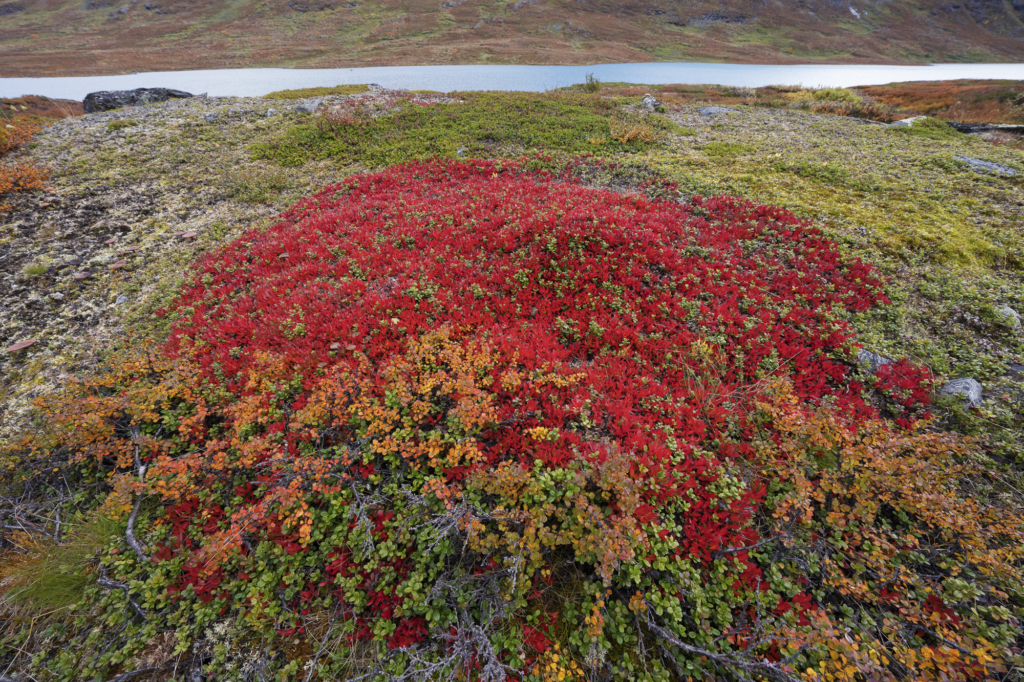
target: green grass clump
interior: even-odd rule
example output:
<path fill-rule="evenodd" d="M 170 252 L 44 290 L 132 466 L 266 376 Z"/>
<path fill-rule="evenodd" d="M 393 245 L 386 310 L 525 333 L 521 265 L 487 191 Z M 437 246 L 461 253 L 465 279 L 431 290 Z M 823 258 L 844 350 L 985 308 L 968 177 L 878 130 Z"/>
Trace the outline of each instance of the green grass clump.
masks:
<path fill-rule="evenodd" d="M 32 264 L 25 267 L 23 271 L 25 275 L 32 277 L 38 276 L 46 273 L 48 269 L 47 265 L 39 264 Z"/>
<path fill-rule="evenodd" d="M 643 151 L 658 143 L 646 140 L 618 141 L 611 138 L 610 120 L 625 101 L 576 94 L 506 93 L 476 92 L 463 95 L 462 101 L 421 106 L 408 102 L 384 114 L 360 104 L 343 109 L 319 113 L 311 123 L 293 127 L 276 140 L 251 146 L 252 158 L 272 160 L 285 167 L 298 166 L 312 160 L 333 159 L 346 164 L 360 163 L 372 168 L 432 157 L 474 157 L 517 156 L 527 152 L 541 150 L 580 153 Z M 669 122 L 657 120 L 657 128 L 670 131 L 676 127 Z"/>
<path fill-rule="evenodd" d="M 267 99 L 282 100 L 294 100 L 315 97 L 351 95 L 363 93 L 369 91 L 368 85 L 359 84 L 357 85 L 342 85 L 331 87 L 317 87 L 300 89 L 284 90 L 272 92 L 263 97 Z"/>
<path fill-rule="evenodd" d="M 228 184 L 232 196 L 246 203 L 259 204 L 267 204 L 272 202 L 280 192 L 289 188 L 290 184 L 288 176 L 278 169 L 271 169 L 256 168 L 233 171 L 228 175 Z"/>
<path fill-rule="evenodd" d="M 140 125 L 140 123 L 133 119 L 125 119 L 121 120 L 113 121 L 107 123 L 106 126 L 108 131 L 112 132 L 123 129 Z"/>
<path fill-rule="evenodd" d="M 704 151 L 707 155 L 715 157 L 730 157 L 737 156 L 751 152 L 753 148 L 739 143 L 711 142 L 704 146 Z"/>
<path fill-rule="evenodd" d="M 4 601 L 25 606 L 35 611 L 48 612 L 69 607 L 82 600 L 85 588 L 96 581 L 92 560 L 122 528 L 121 524 L 102 517 L 96 517 L 80 524 L 72 530 L 62 542 L 34 545 L 16 561 L 8 561 L 2 577 L 5 588 L 3 595 Z"/>
<path fill-rule="evenodd" d="M 595 93 L 601 90 L 601 82 L 591 73 L 587 73 L 585 83 L 580 87 L 584 92 Z"/>
<path fill-rule="evenodd" d="M 778 161 L 772 164 L 772 168 L 779 172 L 790 172 L 802 178 L 813 180 L 820 183 L 831 184 L 847 184 L 850 179 L 849 171 L 833 163 L 817 163 L 805 160 L 792 162 Z"/>
<path fill-rule="evenodd" d="M 826 88 L 813 91 L 812 96 L 813 100 L 840 102 L 857 103 L 861 101 L 861 97 L 849 89 L 839 87 L 835 88 Z"/>
<path fill-rule="evenodd" d="M 955 140 L 963 138 L 964 134 L 958 131 L 944 121 L 936 118 L 928 117 L 915 120 L 912 125 L 907 127 L 891 128 L 891 130 L 897 133 L 936 140 Z"/>

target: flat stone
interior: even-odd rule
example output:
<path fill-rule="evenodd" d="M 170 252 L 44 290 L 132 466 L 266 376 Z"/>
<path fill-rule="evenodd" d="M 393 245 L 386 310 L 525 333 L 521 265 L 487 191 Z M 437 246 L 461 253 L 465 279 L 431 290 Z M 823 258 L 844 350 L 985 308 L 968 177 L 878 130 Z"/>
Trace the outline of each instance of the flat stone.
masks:
<path fill-rule="evenodd" d="M 917 116 L 904 119 L 888 124 L 888 127 L 900 128 L 907 127 L 912 127 L 915 121 L 927 118 L 926 116 Z"/>
<path fill-rule="evenodd" d="M 861 349 L 858 354 L 858 362 L 868 368 L 869 368 L 872 374 L 876 373 L 881 366 L 886 365 L 893 364 L 893 360 L 874 352 L 865 349 Z"/>
<path fill-rule="evenodd" d="M 187 239 L 192 239 L 198 236 L 198 232 L 185 232 L 180 235 L 182 238 Z"/>
<path fill-rule="evenodd" d="M 124 294 L 120 294 L 116 299 L 114 304 L 116 305 L 120 305 L 126 303 L 128 300 L 128 296 Z"/>
<path fill-rule="evenodd" d="M 16 352 L 29 347 L 33 345 L 39 341 L 36 339 L 28 339 L 16 343 L 8 347 L 6 350 L 7 353 L 11 353 Z"/>
<path fill-rule="evenodd" d="M 76 280 L 83 280 L 91 276 L 91 272 L 80 272 L 76 274 L 75 273 L 74 278 Z"/>
<path fill-rule="evenodd" d="M 112 270 L 121 269 L 127 264 L 127 260 L 120 260 L 108 266 Z"/>
<path fill-rule="evenodd" d="M 341 346 L 340 347 L 340 343 L 334 342 L 336 343 L 332 343 L 329 347 L 330 350 L 339 350 Z"/>
<path fill-rule="evenodd" d="M 314 101 L 312 102 L 304 102 L 299 104 L 295 106 L 293 110 L 295 113 L 306 114 L 310 114 L 317 110 L 319 106 L 319 101 Z"/>
<path fill-rule="evenodd" d="M 1010 167 L 1000 164 L 970 157 L 955 155 L 951 158 L 966 164 L 973 170 L 980 173 L 985 172 L 993 172 L 999 175 L 1011 177 L 1019 174 L 1016 170 Z"/>
<path fill-rule="evenodd" d="M 104 244 L 113 244 L 117 242 L 119 238 L 115 237 L 105 241 Z"/>
<path fill-rule="evenodd" d="M 1015 331 L 1020 331 L 1022 328 L 1022 322 L 1019 313 L 1009 306 L 1004 305 L 995 309 L 1005 318 L 1006 322 L 1011 329 Z"/>
<path fill-rule="evenodd" d="M 138 246 L 128 246 L 130 247 L 126 247 L 122 250 L 125 252 L 133 252 L 137 251 L 142 247 Z"/>
<path fill-rule="evenodd" d="M 982 404 L 982 397 L 983 389 L 980 383 L 972 378 L 961 378 L 946 383 L 940 390 L 940 395 L 953 396 L 957 396 L 964 400 L 969 407 L 980 407 Z"/>
<path fill-rule="evenodd" d="M 698 113 L 703 116 L 711 116 L 721 114 L 737 115 L 741 113 L 739 110 L 731 108 L 712 106 L 698 108 Z"/>

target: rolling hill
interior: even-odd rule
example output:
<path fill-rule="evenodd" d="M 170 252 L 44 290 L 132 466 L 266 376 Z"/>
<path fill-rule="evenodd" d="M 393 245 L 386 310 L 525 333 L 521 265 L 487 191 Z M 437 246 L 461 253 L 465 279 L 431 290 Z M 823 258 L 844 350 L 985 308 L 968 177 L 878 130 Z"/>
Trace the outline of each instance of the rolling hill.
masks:
<path fill-rule="evenodd" d="M 783 63 L 814 61 L 846 63 L 991 62 L 1024 61 L 1024 3 L 1020 0 L 725 0 L 637 0 L 631 3 L 590 0 L 3 0 L 0 5 L 0 76 L 91 75 L 152 70 L 254 66 L 344 67 L 374 65 L 461 63 L 528 63 L 532 64 L 661 61 L 721 61 Z"/>

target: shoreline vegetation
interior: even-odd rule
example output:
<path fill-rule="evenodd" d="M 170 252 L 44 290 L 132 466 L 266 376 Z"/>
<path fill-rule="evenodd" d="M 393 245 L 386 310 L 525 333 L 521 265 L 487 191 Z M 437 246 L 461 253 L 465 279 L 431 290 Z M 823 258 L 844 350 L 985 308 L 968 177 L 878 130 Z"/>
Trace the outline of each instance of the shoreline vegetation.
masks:
<path fill-rule="evenodd" d="M 276 679 L 683 680 L 1022 679 L 1024 656 L 1024 144 L 1011 132 L 960 133 L 946 123 L 1024 123 L 1024 83 L 980 80 L 819 90 L 588 82 L 549 93 L 411 92 L 359 86 L 273 93 L 263 98 L 192 98 L 84 115 L 78 103 L 29 97 L 0 101 L 0 543 L 0 676 L 18 680 L 264 680 Z M 923 115 L 903 129 L 880 124 Z"/>

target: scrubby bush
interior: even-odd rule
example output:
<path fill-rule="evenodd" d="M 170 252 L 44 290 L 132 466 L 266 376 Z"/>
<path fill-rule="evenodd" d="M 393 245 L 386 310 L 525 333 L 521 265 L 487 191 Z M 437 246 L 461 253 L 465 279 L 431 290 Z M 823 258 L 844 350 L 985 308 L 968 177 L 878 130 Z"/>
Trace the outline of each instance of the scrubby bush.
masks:
<path fill-rule="evenodd" d="M 905 362 L 877 383 L 896 403 L 908 429 L 881 421 L 853 367 L 850 315 L 887 302 L 876 273 L 784 210 L 724 197 L 680 203 L 585 188 L 573 180 L 580 168 L 555 176 L 531 161 L 434 161 L 352 178 L 294 206 L 269 230 L 254 230 L 206 257 L 165 315 L 173 329 L 162 349 L 128 351 L 104 374 L 73 384 L 66 395 L 42 404 L 40 430 L 9 460 L 46 476 L 61 456 L 104 491 L 100 513 L 122 519 L 126 532 L 98 558 L 102 581 L 86 591 L 77 628 L 48 631 L 46 651 L 28 667 L 36 679 L 108 678 L 144 660 L 158 675 L 200 664 L 215 679 L 347 679 L 582 680 L 982 678 L 1010 660 L 1020 632 L 1022 527 L 1019 506 L 972 464 L 972 444 L 941 434 L 909 430 L 928 396 L 926 377 Z M 159 632 L 174 632 L 179 657 L 162 652 Z"/>
<path fill-rule="evenodd" d="M 852 91 L 845 88 L 838 87 L 834 88 L 825 88 L 811 91 L 811 98 L 818 101 L 842 102 L 855 103 L 860 102 L 862 98 Z"/>

